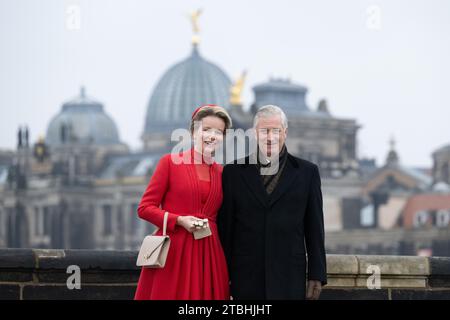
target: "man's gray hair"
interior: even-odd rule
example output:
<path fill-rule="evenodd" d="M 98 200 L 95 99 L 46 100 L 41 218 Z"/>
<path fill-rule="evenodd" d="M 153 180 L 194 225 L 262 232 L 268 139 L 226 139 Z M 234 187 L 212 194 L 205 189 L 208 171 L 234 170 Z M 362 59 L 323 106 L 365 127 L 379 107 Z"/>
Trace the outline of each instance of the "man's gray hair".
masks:
<path fill-rule="evenodd" d="M 254 117 L 253 123 L 253 127 L 256 128 L 258 120 L 262 117 L 266 117 L 275 115 L 279 115 L 281 119 L 282 123 L 282 125 L 285 129 L 288 128 L 288 121 L 286 116 L 282 109 L 280 107 L 273 105 L 266 105 L 259 108 Z"/>

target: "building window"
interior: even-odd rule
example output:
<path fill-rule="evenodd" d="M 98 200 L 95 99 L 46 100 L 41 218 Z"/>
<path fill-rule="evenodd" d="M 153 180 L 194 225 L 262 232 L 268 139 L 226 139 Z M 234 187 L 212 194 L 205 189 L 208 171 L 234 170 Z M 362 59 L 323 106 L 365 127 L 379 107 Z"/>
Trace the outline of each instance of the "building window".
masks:
<path fill-rule="evenodd" d="M 449 178 L 450 174 L 450 170 L 448 162 L 447 164 L 446 162 L 443 166 L 442 171 L 443 175 L 442 176 L 442 181 L 448 183 L 450 183 L 450 179 Z"/>
<path fill-rule="evenodd" d="M 414 215 L 413 224 L 415 228 L 419 228 L 425 226 L 428 222 L 429 217 L 427 211 L 419 211 Z"/>
<path fill-rule="evenodd" d="M 375 224 L 375 217 L 374 206 L 371 204 L 369 204 L 361 209 L 360 216 L 360 220 L 362 228 L 363 227 L 373 227 Z"/>
<path fill-rule="evenodd" d="M 439 210 L 436 212 L 435 219 L 435 225 L 440 228 L 448 228 L 448 227 L 450 224 L 450 210 Z"/>
<path fill-rule="evenodd" d="M 5 221 L 4 230 L 5 234 L 7 243 L 11 244 L 13 243 L 12 236 L 14 233 L 14 229 L 15 225 L 14 221 L 15 217 L 15 212 L 14 208 L 8 207 L 6 209 L 4 223 Z"/>
<path fill-rule="evenodd" d="M 6 232 L 5 233 L 6 223 L 6 216 L 4 212 L 5 211 L 0 210 L 0 238 L 2 238 L 4 237 Z"/>
<path fill-rule="evenodd" d="M 135 203 L 130 205 L 129 224 L 128 233 L 131 237 L 140 239 L 141 238 L 146 234 L 144 233 L 149 233 L 153 232 L 154 229 L 153 225 L 146 221 L 141 219 L 138 215 L 137 208 L 138 210 L 138 204 Z M 150 224 L 151 228 L 149 230 L 148 227 Z"/>
<path fill-rule="evenodd" d="M 44 223 L 43 227 L 44 235 L 50 235 L 51 233 L 51 212 L 50 207 L 45 206 L 43 209 L 43 217 Z"/>
<path fill-rule="evenodd" d="M 104 236 L 108 236 L 112 235 L 113 230 L 112 221 L 113 220 L 112 213 L 112 206 L 110 205 L 103 205 L 102 210 L 103 230 L 103 234 Z"/>
<path fill-rule="evenodd" d="M 34 207 L 34 232 L 36 236 L 39 236 L 40 234 L 40 212 L 39 207 Z"/>
<path fill-rule="evenodd" d="M 133 235 L 137 232 L 140 221 L 138 220 L 140 220 L 137 212 L 138 204 L 134 203 L 130 205 L 129 227 L 129 234 Z"/>
<path fill-rule="evenodd" d="M 38 236 L 46 236 L 50 235 L 51 227 L 51 217 L 49 207 L 45 207 L 41 208 L 39 207 L 35 207 L 34 210 L 34 225 L 35 235 Z"/>

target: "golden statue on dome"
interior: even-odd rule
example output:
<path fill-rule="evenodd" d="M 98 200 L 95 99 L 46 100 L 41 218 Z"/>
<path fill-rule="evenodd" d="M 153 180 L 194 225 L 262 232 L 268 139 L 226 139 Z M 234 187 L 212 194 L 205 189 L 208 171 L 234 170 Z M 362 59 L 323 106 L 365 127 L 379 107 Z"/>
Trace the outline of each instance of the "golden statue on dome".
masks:
<path fill-rule="evenodd" d="M 242 100 L 241 98 L 244 85 L 247 72 L 244 70 L 241 75 L 230 88 L 230 104 L 233 105 L 237 106 L 238 105 L 242 105 Z"/>
<path fill-rule="evenodd" d="M 190 19 L 192 24 L 193 32 L 194 33 L 192 37 L 192 44 L 197 45 L 200 41 L 199 33 L 200 31 L 198 23 L 199 17 L 201 15 L 202 11 L 201 8 L 190 13 Z"/>

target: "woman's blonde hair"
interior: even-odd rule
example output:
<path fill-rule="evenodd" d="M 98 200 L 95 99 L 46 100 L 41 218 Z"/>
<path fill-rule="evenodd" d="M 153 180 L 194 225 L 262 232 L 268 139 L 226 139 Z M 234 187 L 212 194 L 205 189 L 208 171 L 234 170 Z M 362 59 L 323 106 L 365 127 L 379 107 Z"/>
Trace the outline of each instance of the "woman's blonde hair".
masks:
<path fill-rule="evenodd" d="M 190 132 L 193 133 L 194 129 L 195 122 L 200 121 L 204 118 L 208 116 L 214 116 L 219 118 L 223 120 L 225 124 L 225 130 L 231 128 L 232 124 L 232 120 L 230 116 L 226 110 L 222 107 L 217 105 L 206 105 L 200 107 L 195 110 L 192 116 L 190 126 Z"/>

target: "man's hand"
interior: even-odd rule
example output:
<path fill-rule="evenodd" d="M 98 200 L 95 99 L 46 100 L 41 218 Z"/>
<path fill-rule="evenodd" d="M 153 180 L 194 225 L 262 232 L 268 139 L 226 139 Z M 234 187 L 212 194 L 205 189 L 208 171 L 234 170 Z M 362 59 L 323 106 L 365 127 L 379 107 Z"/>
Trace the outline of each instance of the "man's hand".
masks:
<path fill-rule="evenodd" d="M 313 280 L 309 280 L 308 282 L 306 299 L 309 300 L 318 300 L 322 289 L 321 281 Z"/>

